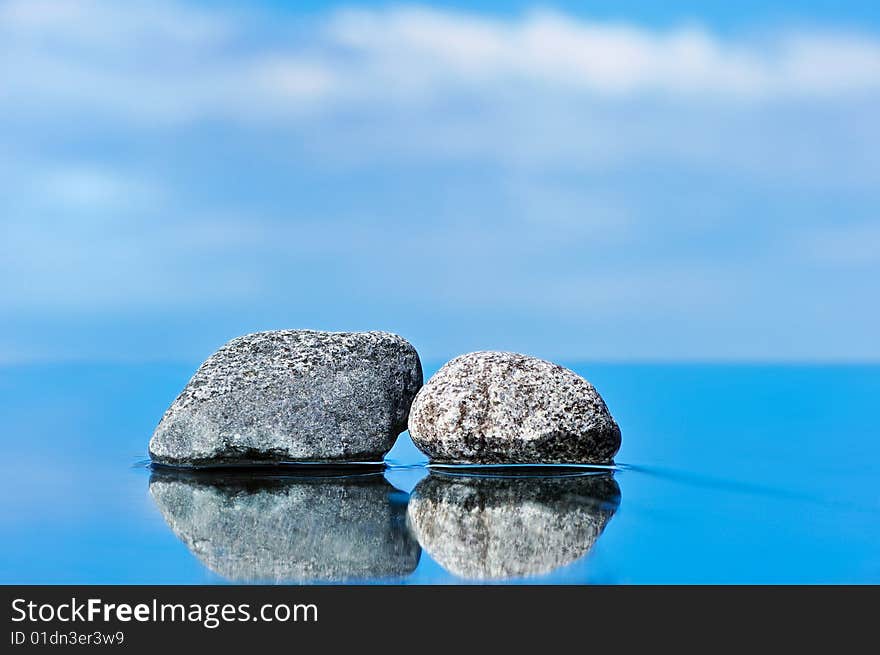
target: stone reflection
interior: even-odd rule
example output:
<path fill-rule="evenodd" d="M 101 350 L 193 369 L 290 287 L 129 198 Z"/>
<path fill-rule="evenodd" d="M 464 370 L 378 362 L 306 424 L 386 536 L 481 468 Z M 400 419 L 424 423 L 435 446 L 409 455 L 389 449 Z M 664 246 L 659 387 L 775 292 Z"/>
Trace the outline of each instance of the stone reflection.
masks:
<path fill-rule="evenodd" d="M 408 521 L 421 546 L 431 557 L 452 574 L 466 579 L 491 580 L 541 575 L 575 561 L 589 552 L 618 507 L 620 500 L 620 489 L 610 473 L 535 476 L 511 475 L 467 475 L 443 473 L 434 471 L 416 486 L 408 508 Z"/>
<path fill-rule="evenodd" d="M 403 577 L 412 572 L 418 564 L 420 548 L 407 529 L 405 515 L 406 495 L 392 487 L 381 474 L 333 477 L 244 473 L 189 472 L 155 469 L 150 480 L 150 493 L 171 529 L 203 564 L 230 581 L 267 582 L 341 581 Z"/>

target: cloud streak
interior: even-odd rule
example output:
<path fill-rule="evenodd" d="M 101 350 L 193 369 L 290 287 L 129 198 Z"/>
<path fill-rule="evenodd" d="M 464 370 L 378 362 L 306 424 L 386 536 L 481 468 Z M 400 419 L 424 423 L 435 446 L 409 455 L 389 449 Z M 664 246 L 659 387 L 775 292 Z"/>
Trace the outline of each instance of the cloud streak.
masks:
<path fill-rule="evenodd" d="M 336 14 L 329 23 L 329 43 L 353 49 L 366 70 L 377 76 L 402 77 L 408 85 L 443 86 L 456 83 L 482 84 L 516 80 L 547 86 L 557 86 L 612 97 L 643 93 L 684 94 L 706 94 L 727 99 L 770 99 L 789 96 L 823 96 L 845 92 L 876 92 L 880 85 L 880 41 L 870 37 L 837 33 L 785 33 L 762 39 L 722 39 L 695 25 L 661 33 L 629 25 L 595 23 L 546 12 L 534 12 L 520 19 L 505 21 L 420 9 L 395 9 L 382 12 L 349 11 Z"/>

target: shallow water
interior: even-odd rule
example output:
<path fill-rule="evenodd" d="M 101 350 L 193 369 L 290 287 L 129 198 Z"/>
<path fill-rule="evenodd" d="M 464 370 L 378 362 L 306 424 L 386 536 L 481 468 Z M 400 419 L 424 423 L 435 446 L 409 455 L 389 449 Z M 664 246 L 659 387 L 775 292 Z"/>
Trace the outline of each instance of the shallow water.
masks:
<path fill-rule="evenodd" d="M 721 583 L 880 582 L 880 443 L 877 424 L 880 372 L 878 366 L 571 365 L 598 386 L 623 431 L 623 445 L 613 471 L 561 472 L 548 476 L 526 471 L 487 476 L 470 470 L 430 470 L 404 433 L 387 458 L 388 468 L 380 473 L 186 475 L 151 470 L 144 465 L 147 441 L 158 419 L 195 369 L 193 365 L 68 365 L 0 367 L 0 442 L 4 452 L 0 469 L 0 583 L 208 583 L 248 581 L 406 583 Z"/>

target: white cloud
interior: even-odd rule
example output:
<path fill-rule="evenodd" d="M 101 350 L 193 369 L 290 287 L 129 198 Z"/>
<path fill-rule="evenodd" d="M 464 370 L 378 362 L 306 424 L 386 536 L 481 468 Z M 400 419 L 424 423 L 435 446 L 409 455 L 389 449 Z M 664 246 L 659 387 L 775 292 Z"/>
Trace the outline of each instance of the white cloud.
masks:
<path fill-rule="evenodd" d="M 598 320 L 608 328 L 589 337 L 605 344 L 599 355 L 661 350 L 669 339 L 705 352 L 751 354 L 768 324 L 798 335 L 802 355 L 814 347 L 800 320 L 819 296 L 860 313 L 864 334 L 839 346 L 876 353 L 876 310 L 859 300 L 874 291 L 864 269 L 877 266 L 880 151 L 880 35 L 838 30 L 789 29 L 721 35 L 695 24 L 662 31 L 633 24 L 607 23 L 538 11 L 507 18 L 412 7 L 330 10 L 304 17 L 268 9 L 230 10 L 170 2 L 0 0 L 0 123 L 0 305 L 20 317 L 138 315 L 161 324 L 170 317 L 214 311 L 238 325 L 242 316 L 362 318 L 427 316 L 426 338 L 442 343 L 451 325 L 470 333 L 468 320 L 487 320 L 501 332 L 567 328 L 575 342 Z M 833 332 L 826 307 L 809 319 Z M 854 229 L 831 229 L 836 219 Z"/>
<path fill-rule="evenodd" d="M 339 10 L 312 20 L 307 31 L 289 26 L 288 37 L 261 42 L 260 35 L 272 16 L 211 11 L 171 2 L 126 4 L 95 0 L 72 0 L 66 3 L 14 0 L 0 6 L 0 50 L 7 65 L 0 101 L 7 111 L 46 103 L 91 109 L 125 120 L 183 121 L 274 116 L 296 118 L 297 112 L 320 101 L 331 104 L 416 101 L 462 90 L 491 96 L 499 85 L 540 86 L 544 93 L 586 93 L 611 99 L 641 94 L 694 97 L 698 100 L 767 100 L 792 97 L 826 97 L 842 93 L 874 93 L 880 90 L 880 39 L 866 34 L 790 31 L 755 37 L 721 37 L 695 25 L 661 32 L 631 25 L 594 22 L 546 12 L 533 12 L 517 18 L 503 19 L 414 7 L 379 10 Z"/>
<path fill-rule="evenodd" d="M 0 116 L 9 122 L 91 134 L 98 130 L 167 131 L 194 125 L 228 124 L 231 129 L 296 130 L 297 146 L 334 165 L 372 166 L 376 160 L 479 160 L 528 169 L 559 165 L 598 169 L 659 159 L 708 167 L 720 166 L 777 183 L 873 185 L 880 157 L 880 132 L 874 119 L 880 99 L 880 35 L 835 30 L 788 30 L 721 36 L 694 24 L 668 30 L 593 21 L 538 10 L 511 19 L 406 6 L 373 10 L 339 9 L 301 19 L 259 11 L 209 10 L 174 2 L 138 3 L 131 7 L 103 0 L 75 0 L 62 4 L 12 0 L 0 6 L 0 57 L 6 62 L 0 93 Z M 5 147 L 17 157 L 31 157 L 11 143 Z"/>
<path fill-rule="evenodd" d="M 340 13 L 331 22 L 329 32 L 331 42 L 352 48 L 368 63 L 365 68 L 378 76 L 391 72 L 411 84 L 418 78 L 424 86 L 471 82 L 480 83 L 516 80 L 563 86 L 598 94 L 616 96 L 637 93 L 700 93 L 727 98 L 763 98 L 834 93 L 844 91 L 872 91 L 880 88 L 880 43 L 876 39 L 837 33 L 784 33 L 761 39 L 723 39 L 693 25 L 661 33 L 623 24 L 594 23 L 547 12 L 535 12 L 512 22 L 430 10 L 401 8 L 383 12 L 352 11 Z"/>
<path fill-rule="evenodd" d="M 170 45 L 199 47 L 218 43 L 229 37 L 233 31 L 233 16 L 192 9 L 184 3 L 159 0 L 121 4 L 107 0 L 7 0 L 0 5 L 0 22 L 5 36 L 14 42 L 37 38 L 45 39 L 49 45 L 86 46 L 93 48 L 132 49 Z"/>

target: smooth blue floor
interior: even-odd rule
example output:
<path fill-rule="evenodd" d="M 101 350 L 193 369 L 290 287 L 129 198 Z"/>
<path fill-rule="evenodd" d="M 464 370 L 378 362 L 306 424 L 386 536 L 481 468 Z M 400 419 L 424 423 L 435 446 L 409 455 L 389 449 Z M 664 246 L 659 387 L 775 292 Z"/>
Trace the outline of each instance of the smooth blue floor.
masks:
<path fill-rule="evenodd" d="M 571 366 L 596 384 L 622 429 L 624 444 L 617 458 L 621 504 L 588 554 L 547 574 L 514 579 L 509 582 L 577 583 L 880 583 L 880 366 L 625 365 L 584 364 Z M 148 439 L 159 418 L 193 372 L 194 365 L 74 365 L 0 367 L 0 445 L 3 451 L 0 484 L 0 583 L 215 583 L 225 579 L 208 569 L 172 531 L 149 492 L 150 470 L 143 465 Z M 422 457 L 404 434 L 388 457 L 387 481 L 407 495 L 426 474 Z M 354 580 L 358 582 L 469 583 L 446 570 L 423 548 L 415 570 L 404 577 Z M 406 495 L 393 492 L 398 504 Z"/>

